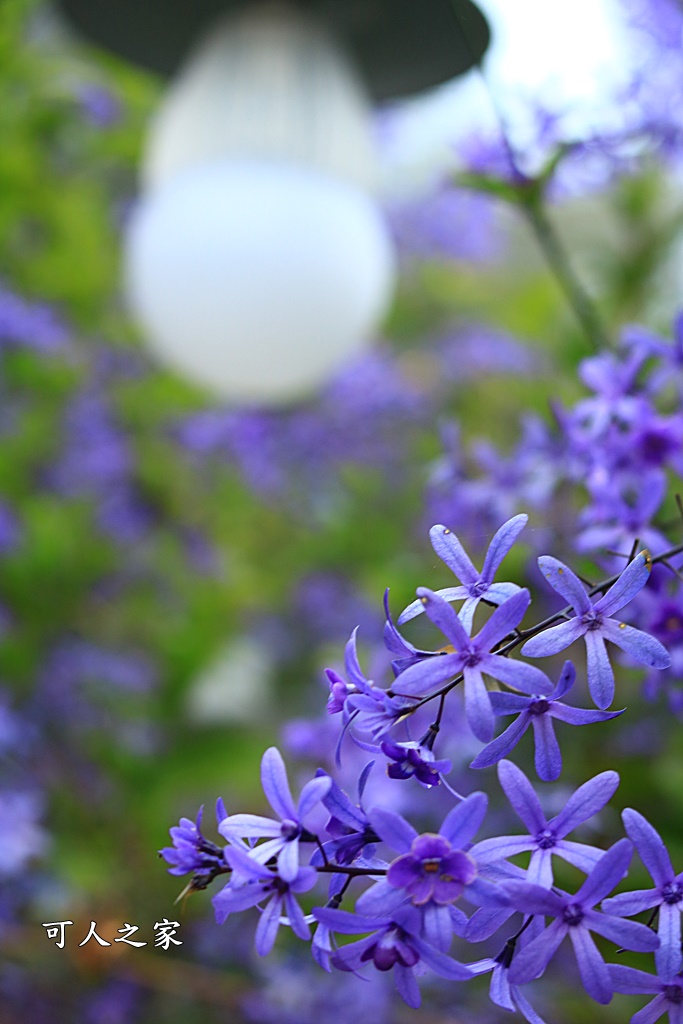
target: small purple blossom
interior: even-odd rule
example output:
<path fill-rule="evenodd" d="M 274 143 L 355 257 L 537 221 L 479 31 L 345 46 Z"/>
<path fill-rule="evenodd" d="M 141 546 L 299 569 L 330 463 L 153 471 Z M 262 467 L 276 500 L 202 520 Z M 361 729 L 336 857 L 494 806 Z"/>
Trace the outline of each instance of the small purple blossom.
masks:
<path fill-rule="evenodd" d="M 256 931 L 256 951 L 261 956 L 266 956 L 273 948 L 282 917 L 286 914 L 287 922 L 297 936 L 305 941 L 310 938 L 309 926 L 295 896 L 312 888 L 317 880 L 317 873 L 314 868 L 298 866 L 292 877 L 286 880 L 256 860 L 252 850 L 250 854 L 237 845 L 226 849 L 226 857 L 234 873 L 229 884 L 212 898 L 217 922 L 222 925 L 230 913 L 247 909 L 265 901 Z"/>
<path fill-rule="evenodd" d="M 256 863 L 265 864 L 273 857 L 277 857 L 278 872 L 284 882 L 293 882 L 299 875 L 299 840 L 306 831 L 304 820 L 328 792 L 331 786 L 331 779 L 327 776 L 317 777 L 307 782 L 303 788 L 297 805 L 295 806 L 289 787 L 285 765 L 280 753 L 274 746 L 264 752 L 261 764 L 261 779 L 264 793 L 280 820 L 249 814 L 237 814 L 226 817 L 219 825 L 219 831 L 230 843 L 243 839 L 252 840 L 267 838 L 266 842 L 254 848 L 251 855 Z"/>
<path fill-rule="evenodd" d="M 546 630 L 528 640 L 522 648 L 522 653 L 532 657 L 545 657 L 559 653 L 580 637 L 584 637 L 587 653 L 589 691 L 599 709 L 609 708 L 614 696 L 614 677 L 605 646 L 606 639 L 619 647 L 637 662 L 656 668 L 667 668 L 670 664 L 670 656 L 661 643 L 653 637 L 611 617 L 613 613 L 624 607 L 647 584 L 651 566 L 649 552 L 641 551 L 627 566 L 607 592 L 594 603 L 578 578 L 569 567 L 551 556 L 542 556 L 538 561 L 540 569 L 550 584 L 572 607 L 574 614 L 569 620 Z"/>
<path fill-rule="evenodd" d="M 449 604 L 437 594 L 426 588 L 418 588 L 417 592 L 429 617 L 445 635 L 452 646 L 453 651 L 412 665 L 399 675 L 393 686 L 399 695 L 421 697 L 441 687 L 461 672 L 464 679 L 466 717 L 474 735 L 485 743 L 493 737 L 494 715 L 489 693 L 483 681 L 483 674 L 489 675 L 501 682 L 530 694 L 549 694 L 553 688 L 546 675 L 532 666 L 492 653 L 492 649 L 517 627 L 528 607 L 530 596 L 528 590 L 520 590 L 498 607 L 476 637 L 470 638 L 461 621 Z"/>
<path fill-rule="evenodd" d="M 683 968 L 683 957 L 681 951 L 681 913 L 683 909 L 683 873 L 675 874 L 668 852 L 659 834 L 645 818 L 635 810 L 627 808 L 622 816 L 626 831 L 653 879 L 656 888 L 622 893 L 603 902 L 602 909 L 611 914 L 629 917 L 646 910 L 651 911 L 658 907 L 658 933 L 661 944 L 655 955 L 658 972 L 664 977 L 671 978 Z"/>
<path fill-rule="evenodd" d="M 456 535 L 443 525 L 434 525 L 430 531 L 430 538 L 435 552 L 453 572 L 462 585 L 437 591 L 437 595 L 447 601 L 465 600 L 458 615 L 466 631 L 470 633 L 476 607 L 482 599 L 499 606 L 521 589 L 518 585 L 511 583 L 494 583 L 494 577 L 500 565 L 528 521 L 528 515 L 522 514 L 510 519 L 497 531 L 488 548 L 481 573 L 477 571 Z M 425 611 L 423 602 L 419 599 L 408 606 L 398 619 L 399 626 Z"/>
<path fill-rule="evenodd" d="M 533 727 L 535 746 L 535 765 L 538 776 L 544 781 L 554 781 L 559 778 L 562 768 L 562 757 L 554 731 L 552 718 L 573 725 L 582 725 L 605 721 L 623 714 L 623 711 L 611 712 L 576 708 L 563 703 L 562 699 L 574 683 L 576 673 L 572 661 L 566 661 L 555 689 L 548 696 L 538 695 L 530 696 L 494 691 L 489 694 L 495 716 L 517 715 L 516 720 L 494 740 L 485 747 L 470 764 L 470 768 L 479 769 L 491 766 L 509 755 L 529 727 Z"/>
<path fill-rule="evenodd" d="M 174 846 L 161 849 L 158 854 L 172 866 L 167 870 L 170 875 L 181 875 L 192 873 L 195 877 L 192 883 L 192 889 L 205 888 L 217 875 L 229 870 L 222 848 L 205 837 L 201 831 L 203 807 L 200 807 L 195 823 L 184 817 L 180 819 L 179 825 L 169 829 Z M 228 816 L 221 798 L 216 802 L 216 818 L 218 824 Z"/>
<path fill-rule="evenodd" d="M 515 954 L 510 968 L 509 979 L 514 984 L 523 984 L 541 976 L 566 935 L 571 939 L 583 984 L 587 992 L 597 1003 L 609 1003 L 613 994 L 613 986 L 608 969 L 590 933 L 594 931 L 622 947 L 641 952 L 651 952 L 659 947 L 659 939 L 645 926 L 607 915 L 593 909 L 627 873 L 633 848 L 629 840 L 623 838 L 604 853 L 575 895 L 545 889 L 540 886 L 514 881 L 507 882 L 506 888 L 512 904 L 523 913 L 554 918 L 553 922 L 526 946 Z"/>
<path fill-rule="evenodd" d="M 377 916 L 364 916 L 328 908 L 316 908 L 313 912 L 316 919 L 333 931 L 348 934 L 372 932 L 366 938 L 339 948 L 332 956 L 332 964 L 340 970 L 356 972 L 371 961 L 377 970 L 384 972 L 393 970 L 395 983 L 400 995 L 409 1006 L 416 1008 L 420 1005 L 421 998 L 413 970 L 428 967 L 444 978 L 457 981 L 468 980 L 472 975 L 468 968 L 433 947 L 421 937 L 421 918 L 416 909 L 409 906 L 398 907 L 392 914 Z"/>
<path fill-rule="evenodd" d="M 389 741 L 383 741 L 380 748 L 390 762 L 387 766 L 387 775 L 392 779 L 399 779 L 404 780 L 413 777 L 422 785 L 426 787 L 432 787 L 439 784 L 441 774 L 448 774 L 453 767 L 448 759 L 436 760 L 431 750 L 414 741 L 396 743 Z"/>

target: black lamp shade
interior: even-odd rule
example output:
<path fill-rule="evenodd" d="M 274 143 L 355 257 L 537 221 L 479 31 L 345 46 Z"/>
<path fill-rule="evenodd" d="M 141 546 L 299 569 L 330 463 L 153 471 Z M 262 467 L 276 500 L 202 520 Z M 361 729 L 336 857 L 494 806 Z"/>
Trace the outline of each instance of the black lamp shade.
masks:
<path fill-rule="evenodd" d="M 414 94 L 461 74 L 480 61 L 491 38 L 487 21 L 472 0 L 289 0 L 297 7 L 311 11 L 333 27 L 346 45 L 375 101 Z M 147 69 L 169 77 L 178 70 L 196 39 L 221 15 L 253 5 L 261 0 L 52 0 L 70 25 L 90 42 Z"/>

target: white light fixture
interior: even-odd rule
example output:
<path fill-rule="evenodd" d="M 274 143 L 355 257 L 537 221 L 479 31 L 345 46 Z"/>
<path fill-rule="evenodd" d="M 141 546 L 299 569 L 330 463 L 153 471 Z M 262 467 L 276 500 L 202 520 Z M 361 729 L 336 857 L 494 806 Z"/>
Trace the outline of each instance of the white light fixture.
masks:
<path fill-rule="evenodd" d="M 388 232 L 371 197 L 376 178 L 369 106 L 357 77 L 323 29 L 292 8 L 260 5 L 223 21 L 202 42 L 170 89 L 151 132 L 143 170 L 144 193 L 130 221 L 126 256 L 126 288 L 132 310 L 159 359 L 232 402 L 285 403 L 308 395 L 370 343 L 391 299 L 395 262 Z"/>

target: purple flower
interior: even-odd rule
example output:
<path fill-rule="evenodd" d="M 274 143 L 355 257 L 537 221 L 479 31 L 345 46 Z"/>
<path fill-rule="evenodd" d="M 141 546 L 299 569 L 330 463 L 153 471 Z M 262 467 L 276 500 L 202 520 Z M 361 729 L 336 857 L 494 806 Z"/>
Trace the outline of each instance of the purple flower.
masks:
<path fill-rule="evenodd" d="M 520 589 L 518 585 L 511 583 L 494 583 L 494 577 L 501 563 L 513 545 L 517 537 L 528 521 L 528 515 L 521 514 L 510 519 L 497 531 L 488 548 L 481 574 L 476 570 L 456 535 L 443 525 L 434 525 L 430 531 L 430 538 L 435 552 L 461 582 L 461 586 L 436 591 L 437 595 L 447 601 L 464 600 L 459 617 L 466 631 L 470 633 L 476 607 L 482 599 L 499 606 Z M 399 617 L 399 625 L 408 621 L 424 611 L 424 604 L 420 599 L 408 606 Z"/>
<path fill-rule="evenodd" d="M 593 700 L 600 709 L 606 709 L 612 702 L 614 695 L 614 677 L 605 646 L 606 639 L 619 647 L 637 662 L 656 668 L 667 668 L 670 664 L 670 657 L 663 645 L 653 637 L 611 617 L 613 613 L 625 606 L 642 588 L 648 580 L 651 564 L 649 553 L 642 550 L 627 566 L 617 580 L 599 600 L 593 603 L 581 582 L 569 567 L 551 556 L 543 556 L 538 559 L 539 567 L 550 584 L 571 606 L 575 614 L 567 621 L 546 630 L 528 640 L 522 648 L 522 653 L 532 657 L 545 657 L 559 653 L 580 637 L 584 637 L 587 651 L 588 685 Z"/>
<path fill-rule="evenodd" d="M 489 694 L 483 680 L 484 673 L 506 684 L 528 693 L 549 694 L 553 686 L 544 674 L 532 666 L 492 653 L 491 649 L 512 632 L 521 620 L 529 604 L 530 598 L 528 590 L 520 590 L 498 607 L 476 637 L 471 639 L 456 613 L 442 597 L 426 588 L 419 588 L 417 592 L 429 616 L 451 643 L 454 651 L 412 665 L 399 675 L 394 684 L 395 691 L 402 696 L 423 696 L 445 684 L 462 672 L 464 680 L 466 717 L 474 735 L 485 743 L 491 740 L 494 727 L 494 715 Z"/>
<path fill-rule="evenodd" d="M 656 888 L 622 893 L 603 902 L 602 909 L 608 913 L 629 917 L 646 910 L 658 909 L 658 933 L 661 944 L 655 955 L 657 970 L 662 977 L 671 978 L 678 973 L 683 965 L 681 950 L 681 913 L 683 909 L 683 873 L 675 874 L 668 852 L 659 834 L 647 820 L 635 810 L 627 808 L 622 816 L 627 834 L 632 841 L 655 883 Z"/>
<path fill-rule="evenodd" d="M 331 780 L 328 776 L 316 777 L 305 784 L 296 807 L 293 802 L 283 759 L 277 748 L 271 747 L 264 753 L 261 764 L 261 779 L 264 792 L 274 810 L 281 820 L 277 820 L 250 814 L 237 814 L 226 817 L 219 825 L 219 831 L 230 842 L 242 839 L 253 840 L 267 837 L 266 842 L 254 848 L 251 855 L 258 864 L 265 864 L 273 857 L 277 857 L 278 872 L 284 882 L 293 882 L 299 875 L 299 841 L 305 831 L 304 820 L 328 792 L 331 786 Z"/>
<path fill-rule="evenodd" d="M 440 783 L 440 775 L 450 773 L 452 765 L 448 759 L 436 760 L 431 750 L 414 741 L 395 743 L 384 740 L 381 744 L 381 750 L 392 763 L 387 765 L 387 774 L 389 778 L 405 780 L 414 776 L 421 785 L 432 788 Z"/>
<path fill-rule="evenodd" d="M 233 870 L 231 882 L 212 898 L 217 922 L 222 925 L 230 913 L 247 909 L 265 901 L 256 931 L 256 951 L 261 956 L 265 956 L 272 950 L 283 915 L 287 916 L 287 922 L 297 936 L 307 941 L 310 937 L 309 927 L 294 894 L 309 891 L 317 881 L 317 873 L 314 868 L 298 866 L 292 877 L 285 879 L 256 860 L 253 851 L 248 853 L 237 845 L 226 849 L 226 858 Z"/>
<path fill-rule="evenodd" d="M 645 926 L 600 913 L 592 908 L 626 875 L 633 848 L 629 840 L 621 839 L 602 855 L 577 893 L 573 896 L 559 891 L 549 891 L 537 885 L 513 881 L 507 883 L 506 888 L 512 904 L 523 913 L 551 917 L 556 919 L 525 947 L 515 954 L 510 968 L 509 979 L 514 984 L 523 984 L 541 976 L 564 938 L 569 935 L 573 945 L 582 981 L 587 992 L 598 1003 L 607 1003 L 612 999 L 613 988 L 608 969 L 590 933 L 594 931 L 622 947 L 641 952 L 653 952 L 659 945 L 659 939 Z"/>
<path fill-rule="evenodd" d="M 664 975 L 657 977 L 640 970 L 620 965 L 609 965 L 610 977 L 615 991 L 627 994 L 655 994 L 655 998 L 639 1011 L 631 1019 L 631 1024 L 654 1024 L 664 1013 L 668 1012 L 670 1024 L 683 1024 L 683 979 L 679 974 L 675 977 Z"/>
<path fill-rule="evenodd" d="M 158 852 L 171 866 L 167 873 L 174 875 L 194 874 L 192 889 L 205 888 L 216 876 L 229 870 L 222 848 L 204 837 L 201 831 L 203 807 L 201 807 L 197 815 L 196 823 L 185 817 L 181 818 L 178 826 L 173 827 L 169 830 L 174 845 L 162 849 Z M 216 818 L 218 824 L 227 817 L 223 800 L 219 798 L 216 804 Z"/>
<path fill-rule="evenodd" d="M 360 897 L 356 909 L 363 914 L 381 916 L 390 913 L 409 900 L 423 915 L 423 928 L 429 942 L 439 949 L 448 949 L 454 930 L 462 931 L 466 923 L 465 915 L 452 905 L 461 896 L 475 905 L 507 906 L 508 902 L 504 889 L 480 877 L 478 864 L 467 850 L 486 813 L 487 799 L 483 793 L 474 793 L 453 808 L 445 818 L 438 833 L 419 834 L 401 815 L 381 808 L 374 808 L 368 815 L 376 834 L 401 855 L 389 865 L 386 878 L 377 882 Z"/>
<path fill-rule="evenodd" d="M 581 725 L 604 721 L 621 715 L 624 711 L 610 712 L 575 708 L 564 704 L 561 700 L 574 683 L 576 673 L 572 661 L 566 661 L 555 689 L 548 695 L 525 696 L 521 694 L 490 692 L 490 698 L 495 716 L 517 715 L 516 720 L 494 740 L 485 747 L 470 764 L 471 768 L 479 769 L 491 766 L 510 753 L 530 726 L 533 727 L 535 746 L 535 766 L 539 778 L 545 781 L 554 781 L 560 776 L 562 768 L 561 752 L 555 736 L 552 720 L 554 718 L 572 725 Z"/>
<path fill-rule="evenodd" d="M 395 983 L 400 995 L 409 1006 L 417 1008 L 422 1000 L 413 972 L 415 968 L 428 967 L 448 980 L 465 981 L 472 976 L 468 968 L 435 949 L 420 937 L 421 919 L 415 908 L 404 905 L 385 917 L 361 916 L 347 912 L 328 908 L 316 908 L 313 912 L 316 919 L 333 931 L 348 934 L 371 932 L 365 939 L 341 947 L 332 955 L 332 963 L 340 970 L 357 971 L 371 961 L 377 970 L 384 971 L 393 970 Z"/>
<path fill-rule="evenodd" d="M 602 855 L 602 851 L 586 844 L 567 841 L 565 837 L 603 808 L 611 798 L 619 783 L 618 773 L 611 771 L 603 772 L 582 785 L 575 791 L 559 814 L 547 821 L 534 790 L 525 774 L 510 761 L 502 760 L 498 768 L 499 780 L 511 805 L 528 830 L 528 834 L 523 836 L 501 836 L 481 841 L 472 848 L 471 855 L 481 866 L 531 851 L 531 857 L 527 873 L 527 881 L 549 889 L 553 884 L 552 856 L 558 856 L 586 873 L 592 871 Z"/>
<path fill-rule="evenodd" d="M 355 804 L 333 779 L 329 790 L 322 800 L 323 806 L 332 814 L 325 827 L 332 840 L 324 844 L 324 850 L 327 857 L 342 865 L 348 865 L 358 860 L 366 850 L 367 857 L 363 857 L 363 866 L 369 866 L 369 859 L 374 851 L 374 846 L 379 840 L 362 806 L 363 793 L 374 762 L 369 762 L 361 772 L 358 785 L 359 804 Z M 317 849 L 311 858 L 311 865 L 322 864 L 322 854 Z M 332 876 L 331 885 L 331 894 L 337 881 L 345 882 L 348 876 Z M 326 774 L 319 769 L 317 774 L 322 777 Z"/>

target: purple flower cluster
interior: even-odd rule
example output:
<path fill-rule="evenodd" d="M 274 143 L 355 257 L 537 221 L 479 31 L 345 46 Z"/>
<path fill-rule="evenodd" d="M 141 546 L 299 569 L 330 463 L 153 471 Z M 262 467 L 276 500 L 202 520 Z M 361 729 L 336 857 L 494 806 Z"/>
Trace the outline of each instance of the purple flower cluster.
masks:
<path fill-rule="evenodd" d="M 403 636 L 386 609 L 385 643 L 391 659 L 389 687 L 367 676 L 360 666 L 355 629 L 345 647 L 344 674 L 328 668 L 328 714 L 339 722 L 338 757 L 348 748 L 373 755 L 358 775 L 357 801 L 322 767 L 302 783 L 298 801 L 292 797 L 285 762 L 275 746 L 262 755 L 261 782 L 274 816 L 217 810 L 218 831 L 228 844 L 222 848 L 204 838 L 198 823 L 185 819 L 171 833 L 175 845 L 161 851 L 173 874 L 192 874 L 191 888 L 203 888 L 220 873 L 230 878 L 212 900 L 217 920 L 257 907 L 256 952 L 268 956 L 283 926 L 311 945 L 312 959 L 327 972 L 390 974 L 401 997 L 412 1008 L 420 1005 L 419 977 L 428 971 L 448 981 L 464 983 L 480 974 L 491 973 L 490 997 L 496 1006 L 519 1011 L 530 1024 L 544 1024 L 521 989 L 543 975 L 566 937 L 572 945 L 583 989 L 596 1003 L 608 1003 L 616 990 L 652 992 L 655 1007 L 675 1007 L 680 989 L 683 873 L 676 874 L 660 836 L 638 812 L 624 810 L 626 834 L 606 848 L 573 836 L 606 807 L 618 789 L 619 775 L 608 769 L 583 782 L 550 814 L 527 776 L 507 757 L 530 725 L 535 733 L 537 773 L 544 782 L 558 779 L 563 765 L 552 721 L 578 726 L 603 723 L 623 713 L 606 711 L 616 686 L 607 643 L 654 670 L 666 669 L 670 657 L 658 640 L 613 618 L 647 586 L 654 559 L 646 551 L 633 556 L 621 572 L 588 590 L 569 566 L 546 554 L 539 559 L 540 572 L 569 604 L 535 625 L 521 626 L 532 600 L 528 589 L 498 578 L 501 564 L 526 526 L 527 515 L 517 515 L 497 529 L 479 572 L 456 535 L 440 524 L 431 530 L 432 546 L 459 582 L 438 592 L 420 586 L 398 623 L 429 626 L 443 636 L 435 649 L 420 649 Z M 470 767 L 483 768 L 497 763 L 501 787 L 525 831 L 476 839 L 487 819 L 488 797 L 483 792 L 457 793 L 448 780 L 454 764 L 437 749 L 445 740 L 450 713 L 484 745 Z M 581 638 L 588 647 L 586 691 L 598 706 L 595 711 L 564 703 L 578 673 L 568 660 L 555 687 L 544 671 L 514 655 L 551 656 Z M 424 800 L 403 814 L 391 806 L 391 792 L 416 785 L 445 805 L 440 825 L 425 828 Z M 608 963 L 592 937 L 597 934 L 617 947 L 654 955 L 658 976 Z M 626 878 L 635 847 L 651 874 L 656 888 L 611 894 Z M 468 960 L 468 946 L 488 939 L 510 927 L 497 956 Z M 559 858 L 585 876 L 570 892 L 558 887 L 554 865 Z M 492 738 L 497 717 L 514 714 L 518 717 L 496 740 Z M 657 910 L 658 930 L 627 917 Z M 367 795 L 382 766 L 385 771 L 379 797 Z M 518 855 L 528 856 L 526 867 L 519 867 Z"/>

